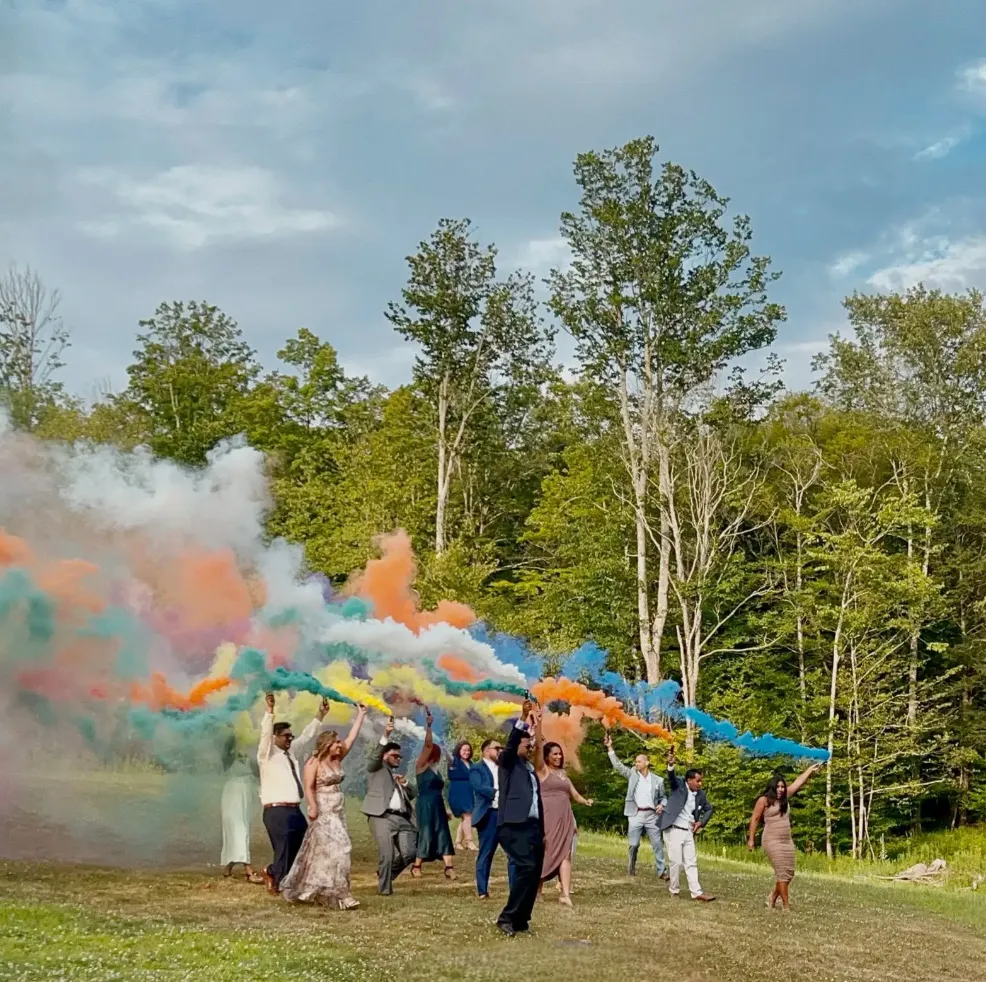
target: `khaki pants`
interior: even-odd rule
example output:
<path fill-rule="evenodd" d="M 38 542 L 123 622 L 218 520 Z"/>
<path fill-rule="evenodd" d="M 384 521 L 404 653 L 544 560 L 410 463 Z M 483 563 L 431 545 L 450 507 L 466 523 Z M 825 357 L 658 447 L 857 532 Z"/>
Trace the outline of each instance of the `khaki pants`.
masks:
<path fill-rule="evenodd" d="M 692 898 L 702 895 L 702 889 L 699 882 L 697 866 L 697 857 L 694 834 L 689 830 L 672 827 L 664 832 L 665 849 L 669 870 L 669 892 L 673 895 L 678 895 L 680 890 L 680 874 L 683 866 Z"/>

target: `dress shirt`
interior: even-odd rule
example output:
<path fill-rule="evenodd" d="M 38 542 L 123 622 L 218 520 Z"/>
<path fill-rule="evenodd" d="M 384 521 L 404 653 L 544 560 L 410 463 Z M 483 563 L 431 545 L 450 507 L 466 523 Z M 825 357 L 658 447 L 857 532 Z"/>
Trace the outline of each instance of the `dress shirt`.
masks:
<path fill-rule="evenodd" d="M 538 780 L 533 766 L 529 761 L 525 761 L 531 782 L 532 788 L 532 799 L 528 819 L 539 820 L 538 795 Z"/>
<path fill-rule="evenodd" d="M 493 809 L 498 809 L 499 794 L 498 777 L 498 765 L 490 760 L 484 757 L 483 762 L 489 770 L 492 776 L 494 788 L 494 796 L 490 807 Z"/>
<path fill-rule="evenodd" d="M 638 772 L 638 780 L 635 789 L 634 797 L 635 803 L 638 809 L 649 810 L 654 810 L 654 797 L 655 777 L 651 771 L 647 775 L 643 775 Z"/>
<path fill-rule="evenodd" d="M 296 747 L 303 758 L 307 758 L 308 752 L 321 726 L 321 720 L 315 718 L 305 728 L 288 751 L 279 750 L 273 743 L 274 716 L 270 713 L 265 713 L 262 720 L 257 756 L 260 775 L 260 796 L 262 804 L 300 804 L 304 794 L 299 794 L 298 785 L 303 781 L 302 768 L 294 751 Z"/>
<path fill-rule="evenodd" d="M 676 827 L 691 831 L 695 820 L 696 802 L 696 793 L 689 788 L 685 805 L 674 823 Z"/>
<path fill-rule="evenodd" d="M 388 805 L 388 811 L 405 814 L 409 809 L 399 787 L 395 780 L 395 786 L 394 791 Z M 385 746 L 387 743 L 391 742 L 388 737 L 384 736 L 379 742 L 381 746 Z M 391 769 L 384 763 L 384 768 Z"/>

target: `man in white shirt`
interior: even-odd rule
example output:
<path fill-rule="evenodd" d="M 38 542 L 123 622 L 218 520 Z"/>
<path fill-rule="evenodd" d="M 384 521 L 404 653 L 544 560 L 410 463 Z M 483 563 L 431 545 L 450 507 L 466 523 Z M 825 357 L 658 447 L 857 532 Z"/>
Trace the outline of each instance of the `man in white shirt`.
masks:
<path fill-rule="evenodd" d="M 679 896 L 680 872 L 684 868 L 692 899 L 702 902 L 712 902 L 715 898 L 704 893 L 698 878 L 695 836 L 703 830 L 712 816 L 713 809 L 703 789 L 703 775 L 700 770 L 693 768 L 687 770 L 683 779 L 676 774 L 674 747 L 668 752 L 667 765 L 668 786 L 670 793 L 667 803 L 658 821 L 665 837 L 665 847 L 670 868 L 669 891 L 674 898 Z"/>
<path fill-rule="evenodd" d="M 664 781 L 650 769 L 649 757 L 643 753 L 637 754 L 633 770 L 618 759 L 613 749 L 611 735 L 607 732 L 604 740 L 612 767 L 628 781 L 624 812 L 628 820 L 628 876 L 635 876 L 637 857 L 642 836 L 646 833 L 653 851 L 657 876 L 662 879 L 666 879 L 664 851 L 659 819 L 667 803 Z"/>
<path fill-rule="evenodd" d="M 296 754 L 304 761 L 310 753 L 329 707 L 328 701 L 323 699 L 317 714 L 295 741 L 289 722 L 274 723 L 274 694 L 266 694 L 266 712 L 262 720 L 257 756 L 260 775 L 260 795 L 263 808 L 263 819 L 274 854 L 274 861 L 261 872 L 268 892 L 277 895 L 281 879 L 289 872 L 299 850 L 307 828 L 307 822 L 299 807 L 304 795 L 301 766 Z"/>

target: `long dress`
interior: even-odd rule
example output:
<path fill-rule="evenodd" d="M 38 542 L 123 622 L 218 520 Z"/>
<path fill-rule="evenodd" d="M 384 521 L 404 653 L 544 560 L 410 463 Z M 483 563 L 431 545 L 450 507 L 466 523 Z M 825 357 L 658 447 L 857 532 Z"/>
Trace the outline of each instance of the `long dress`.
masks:
<path fill-rule="evenodd" d="M 779 802 L 775 802 L 767 807 L 763 814 L 764 828 L 761 840 L 762 849 L 773 867 L 776 882 L 789 882 L 794 878 L 796 852 L 791 829 L 790 809 L 782 814 Z"/>
<path fill-rule="evenodd" d="M 443 798 L 444 780 L 434 767 L 429 766 L 417 778 L 416 814 L 418 823 L 417 842 L 417 861 L 428 862 L 440 859 L 446 855 L 455 855 Z"/>
<path fill-rule="evenodd" d="M 561 864 L 564 860 L 572 858 L 574 841 L 576 834 L 576 823 L 571 803 L 570 790 L 571 786 L 568 776 L 562 771 L 552 769 L 541 783 L 541 796 L 544 810 L 545 848 L 541 876 L 541 881 L 547 881 L 558 875 Z"/>
<path fill-rule="evenodd" d="M 470 778 L 471 766 L 460 758 L 455 758 L 448 764 L 448 800 L 449 808 L 455 817 L 460 817 L 464 814 L 473 812 L 473 792 Z"/>
<path fill-rule="evenodd" d="M 221 797 L 222 845 L 220 865 L 240 864 L 251 865 L 250 844 L 253 812 L 257 802 L 256 782 L 248 764 L 242 760 L 236 760 L 229 768 Z"/>
<path fill-rule="evenodd" d="M 315 900 L 330 904 L 352 899 L 350 880 L 352 848 L 345 817 L 345 797 L 342 790 L 343 772 L 321 763 L 316 776 L 315 792 L 318 814 L 309 826 L 298 854 L 287 876 L 280 884 L 282 896 L 291 901 L 304 901 Z"/>

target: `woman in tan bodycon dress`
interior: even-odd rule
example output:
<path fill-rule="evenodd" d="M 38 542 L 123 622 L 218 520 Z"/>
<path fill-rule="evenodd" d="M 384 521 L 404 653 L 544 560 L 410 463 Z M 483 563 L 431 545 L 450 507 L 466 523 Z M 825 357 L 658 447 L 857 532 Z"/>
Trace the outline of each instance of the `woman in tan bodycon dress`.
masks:
<path fill-rule="evenodd" d="M 772 908 L 779 899 L 785 910 L 789 910 L 789 885 L 795 874 L 795 849 L 791 829 L 789 801 L 820 768 L 822 764 L 813 764 L 794 780 L 789 788 L 782 775 L 774 775 L 770 780 L 764 793 L 758 798 L 750 821 L 748 833 L 748 846 L 751 851 L 755 848 L 756 832 L 762 818 L 764 825 L 761 843 L 764 852 L 773 867 L 775 884 L 766 904 Z"/>

